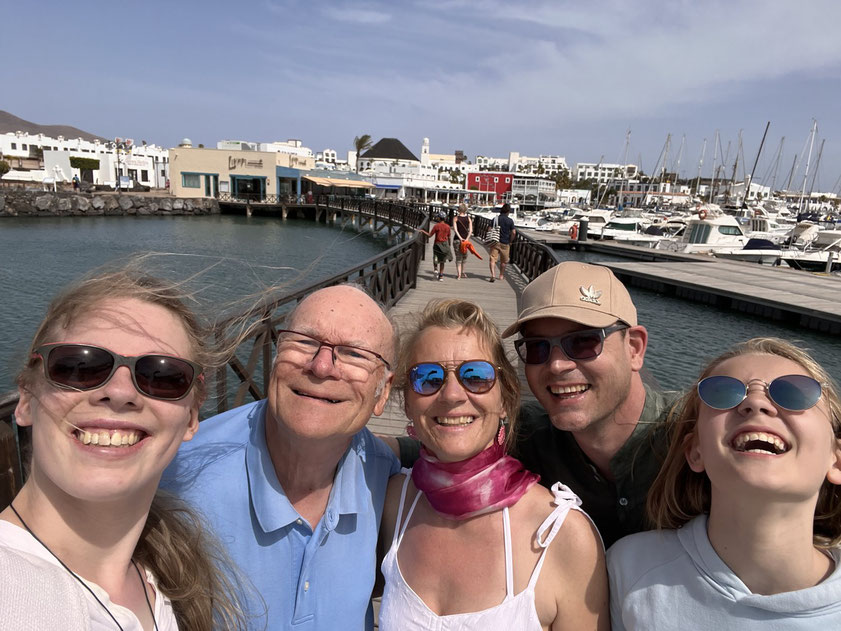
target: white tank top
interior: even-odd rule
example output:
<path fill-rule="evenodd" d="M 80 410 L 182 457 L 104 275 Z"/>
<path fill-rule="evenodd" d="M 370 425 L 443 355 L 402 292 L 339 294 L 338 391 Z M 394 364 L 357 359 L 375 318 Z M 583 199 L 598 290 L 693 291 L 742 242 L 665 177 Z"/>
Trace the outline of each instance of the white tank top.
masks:
<path fill-rule="evenodd" d="M 514 595 L 510 521 L 508 508 L 503 509 L 506 588 L 506 596 L 500 604 L 482 611 L 439 616 L 428 607 L 406 582 L 400 570 L 397 560 L 397 552 L 412 514 L 422 493 L 417 493 L 401 528 L 401 521 L 409 478 L 407 474 L 402 490 L 392 544 L 384 559 L 381 568 L 386 581 L 379 614 L 379 631 L 466 631 L 470 630 L 493 631 L 542 631 L 535 605 L 535 588 L 548 547 L 561 527 L 570 509 L 580 510 L 581 500 L 567 487 L 557 482 L 551 489 L 556 507 L 537 530 L 537 543 L 544 548 L 535 567 L 526 588 L 518 594 Z"/>

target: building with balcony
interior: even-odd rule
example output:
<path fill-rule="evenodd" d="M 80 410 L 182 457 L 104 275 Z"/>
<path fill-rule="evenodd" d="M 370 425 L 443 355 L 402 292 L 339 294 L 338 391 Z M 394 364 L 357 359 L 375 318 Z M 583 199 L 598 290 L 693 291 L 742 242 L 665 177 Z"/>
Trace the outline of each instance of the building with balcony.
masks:
<path fill-rule="evenodd" d="M 610 182 L 626 179 L 632 179 L 636 177 L 638 172 L 637 166 L 632 164 L 621 165 L 619 164 L 597 163 L 577 163 L 574 176 L 576 180 L 589 180 L 601 184 L 606 184 Z"/>

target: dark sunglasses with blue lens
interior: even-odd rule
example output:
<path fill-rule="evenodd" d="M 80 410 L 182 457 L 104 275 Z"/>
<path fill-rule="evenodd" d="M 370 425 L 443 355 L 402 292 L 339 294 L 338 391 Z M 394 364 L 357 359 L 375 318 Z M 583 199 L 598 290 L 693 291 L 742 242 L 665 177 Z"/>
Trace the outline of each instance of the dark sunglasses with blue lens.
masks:
<path fill-rule="evenodd" d="M 803 375 L 788 375 L 777 377 L 769 383 L 759 379 L 753 379 L 746 383 L 732 377 L 719 375 L 705 378 L 697 384 L 697 391 L 702 402 L 712 409 L 725 410 L 734 408 L 747 398 L 749 386 L 754 383 L 761 384 L 772 402 L 779 407 L 789 411 L 804 411 L 816 405 L 822 394 L 821 383 L 811 377 Z"/>
<path fill-rule="evenodd" d="M 468 360 L 457 364 L 453 363 L 446 365 L 435 362 L 424 362 L 413 365 L 409 371 L 409 383 L 413 391 L 420 395 L 427 396 L 432 395 L 439 391 L 445 384 L 447 373 L 453 372 L 460 385 L 469 392 L 476 394 L 480 394 L 490 391 L 493 387 L 497 378 L 496 368 L 490 363 L 484 360 Z"/>

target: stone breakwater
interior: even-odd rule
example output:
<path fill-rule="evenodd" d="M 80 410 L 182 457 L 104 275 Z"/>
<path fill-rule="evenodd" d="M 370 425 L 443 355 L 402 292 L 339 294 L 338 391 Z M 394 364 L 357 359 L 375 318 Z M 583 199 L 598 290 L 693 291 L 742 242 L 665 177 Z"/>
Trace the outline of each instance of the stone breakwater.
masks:
<path fill-rule="evenodd" d="M 85 193 L 5 190 L 0 189 L 0 217 L 108 216 L 177 215 L 199 215 L 216 214 L 220 212 L 218 200 L 205 198 L 193 199 L 174 198 L 168 195 L 148 195 Z"/>

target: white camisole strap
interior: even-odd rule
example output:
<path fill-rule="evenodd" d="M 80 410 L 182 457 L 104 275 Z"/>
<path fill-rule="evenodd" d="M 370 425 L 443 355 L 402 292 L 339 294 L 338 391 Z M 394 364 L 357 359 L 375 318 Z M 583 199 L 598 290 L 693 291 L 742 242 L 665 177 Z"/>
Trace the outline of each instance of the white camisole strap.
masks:
<path fill-rule="evenodd" d="M 506 599 L 514 598 L 513 569 L 513 561 L 512 544 L 509 511 L 508 507 L 503 507 L 503 514 L 504 539 L 505 559 L 506 585 Z"/>
<path fill-rule="evenodd" d="M 411 477 L 411 469 L 402 468 L 401 473 L 405 474 L 404 482 L 402 487 L 401 492 L 397 516 L 393 535 L 392 546 L 396 543 L 398 548 L 401 542 L 402 544 L 402 539 L 412 514 L 422 493 L 418 491 L 404 520 L 402 520 L 402 516 L 409 482 Z"/>
<path fill-rule="evenodd" d="M 544 548 L 534 569 L 528 585 L 528 589 L 534 589 L 537 581 L 549 546 L 561 528 L 568 514 L 571 509 L 579 510 L 582 502 L 570 488 L 557 481 L 550 489 L 554 497 L 553 502 L 556 506 L 550 515 L 546 518 L 538 529 L 536 535 L 537 544 Z"/>

